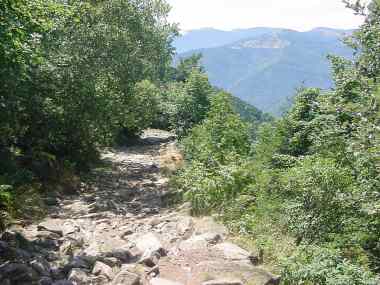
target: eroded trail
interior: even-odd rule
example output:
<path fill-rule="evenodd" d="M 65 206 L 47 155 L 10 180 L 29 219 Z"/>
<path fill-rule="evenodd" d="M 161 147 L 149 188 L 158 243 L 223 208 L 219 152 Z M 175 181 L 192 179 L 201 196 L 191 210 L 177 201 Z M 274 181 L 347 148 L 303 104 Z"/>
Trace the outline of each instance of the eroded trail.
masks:
<path fill-rule="evenodd" d="M 190 217 L 188 203 L 175 208 L 168 207 L 167 203 L 169 195 L 168 180 L 162 173 L 163 168 L 173 167 L 178 163 L 180 156 L 176 150 L 171 133 L 152 130 L 145 133 L 141 144 L 135 147 L 109 150 L 103 154 L 104 167 L 94 170 L 88 182 L 82 186 L 79 194 L 60 200 L 53 201 L 48 216 L 41 223 L 17 229 L 26 239 L 13 232 L 4 234 L 0 243 L 0 254 L 8 261 L 0 265 L 0 284 L 115 284 L 135 285 L 139 284 L 170 285 L 180 284 L 193 285 L 201 284 L 214 285 L 252 284 L 261 285 L 279 284 L 279 280 L 257 265 L 258 257 L 228 241 L 228 231 L 209 217 L 199 218 Z"/>

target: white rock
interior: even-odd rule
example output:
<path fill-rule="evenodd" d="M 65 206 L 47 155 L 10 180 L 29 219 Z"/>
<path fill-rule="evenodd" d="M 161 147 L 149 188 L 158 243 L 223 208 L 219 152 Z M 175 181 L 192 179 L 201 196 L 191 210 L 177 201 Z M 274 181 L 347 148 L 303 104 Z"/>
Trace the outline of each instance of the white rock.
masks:
<path fill-rule="evenodd" d="M 182 285 L 184 284 L 173 281 L 161 278 L 154 278 L 150 280 L 150 285 Z"/>
<path fill-rule="evenodd" d="M 82 285 L 88 284 L 88 275 L 81 269 L 75 268 L 71 270 L 69 274 L 68 280 L 76 284 L 77 285 Z"/>
<path fill-rule="evenodd" d="M 165 255 L 166 251 L 157 237 L 152 233 L 148 233 L 138 238 L 136 242 L 136 246 L 140 251 L 144 252 L 144 256 L 148 255 L 151 253 L 158 252 L 162 255 L 161 256 Z"/>
<path fill-rule="evenodd" d="M 201 283 L 203 284 L 201 285 L 243 285 L 243 283 L 239 280 L 221 279 L 217 280 L 213 280 Z"/>
<path fill-rule="evenodd" d="M 192 218 L 190 217 L 184 217 L 178 222 L 177 226 L 177 230 L 178 234 L 182 236 L 187 234 L 191 234 L 192 230 L 193 232 L 194 223 Z"/>
<path fill-rule="evenodd" d="M 236 261 L 245 260 L 250 260 L 252 256 L 249 252 L 234 244 L 226 242 L 218 244 L 214 246 L 216 247 L 215 248 L 223 253 L 224 257 L 225 258 L 231 260 L 238 260 Z"/>
<path fill-rule="evenodd" d="M 99 261 L 97 261 L 94 266 L 92 273 L 95 275 L 102 275 L 106 276 L 109 280 L 112 280 L 115 276 L 115 275 L 112 268 L 108 265 Z"/>

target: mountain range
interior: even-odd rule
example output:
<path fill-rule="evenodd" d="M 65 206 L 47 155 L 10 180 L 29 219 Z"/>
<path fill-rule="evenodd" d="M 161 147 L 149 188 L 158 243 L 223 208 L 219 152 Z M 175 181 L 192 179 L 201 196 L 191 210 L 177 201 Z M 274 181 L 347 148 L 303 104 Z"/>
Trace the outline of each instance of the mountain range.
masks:
<path fill-rule="evenodd" d="M 265 111 L 278 116 L 288 104 L 289 99 L 294 95 L 296 88 L 303 86 L 308 87 L 316 87 L 327 89 L 333 87 L 330 64 L 327 58 L 328 53 L 346 57 L 352 57 L 352 50 L 343 44 L 342 39 L 346 36 L 351 34 L 353 30 L 341 30 L 326 28 L 318 28 L 305 32 L 300 32 L 288 29 L 270 28 L 255 28 L 242 30 L 224 31 L 209 28 L 187 32 L 174 42 L 179 58 L 184 58 L 196 53 L 202 53 L 202 63 L 208 74 L 211 83 L 217 87 L 222 88 L 230 92 L 235 96 Z"/>

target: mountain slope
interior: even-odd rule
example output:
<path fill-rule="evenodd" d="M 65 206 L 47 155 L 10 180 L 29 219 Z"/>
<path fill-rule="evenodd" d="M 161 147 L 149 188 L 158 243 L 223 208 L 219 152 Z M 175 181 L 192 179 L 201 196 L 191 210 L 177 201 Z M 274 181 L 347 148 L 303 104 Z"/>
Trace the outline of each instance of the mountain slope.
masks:
<path fill-rule="evenodd" d="M 211 28 L 205 28 L 191 31 L 187 32 L 182 36 L 175 39 L 174 43 L 173 43 L 177 50 L 177 53 L 181 53 L 196 49 L 217 47 L 241 40 L 245 38 L 253 37 L 262 35 L 266 33 L 284 30 L 284 29 L 262 27 L 247 29 L 240 29 L 236 30 L 228 31 L 219 30 Z"/>
<path fill-rule="evenodd" d="M 330 78 L 330 67 L 327 58 L 328 53 L 349 57 L 353 52 L 342 43 L 341 39 L 346 31 L 323 28 L 318 28 L 308 32 L 298 32 L 290 30 L 271 30 L 219 47 L 197 49 L 181 54 L 180 57 L 185 57 L 195 53 L 203 53 L 202 62 L 209 76 L 211 82 L 216 86 L 224 89 L 243 100 L 267 112 L 274 114 L 280 114 L 282 106 L 286 104 L 287 99 L 293 95 L 296 88 L 302 86 L 312 86 L 327 89 L 333 87 Z"/>

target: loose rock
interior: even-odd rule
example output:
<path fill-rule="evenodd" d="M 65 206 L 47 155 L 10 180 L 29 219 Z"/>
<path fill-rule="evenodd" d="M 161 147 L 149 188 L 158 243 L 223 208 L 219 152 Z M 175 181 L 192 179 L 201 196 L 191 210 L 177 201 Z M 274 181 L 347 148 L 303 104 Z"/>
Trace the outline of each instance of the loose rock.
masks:
<path fill-rule="evenodd" d="M 109 280 L 112 280 L 115 276 L 115 275 L 112 268 L 106 264 L 98 261 L 95 264 L 95 265 L 92 272 L 95 275 L 102 275 L 106 276 Z"/>
<path fill-rule="evenodd" d="M 77 285 L 83 285 L 88 284 L 88 276 L 86 272 L 81 269 L 75 268 L 74 269 L 73 268 L 69 274 L 68 281 L 74 282 Z"/>
<path fill-rule="evenodd" d="M 161 278 L 154 278 L 150 280 L 150 285 L 182 285 L 184 284 L 173 281 Z"/>
<path fill-rule="evenodd" d="M 213 280 L 201 283 L 203 284 L 201 285 L 245 285 L 239 280 L 235 280 L 222 279 L 218 280 Z"/>
<path fill-rule="evenodd" d="M 126 270 L 121 270 L 116 276 L 113 282 L 112 281 L 112 285 L 140 285 L 140 276 L 134 273 L 132 273 Z"/>

